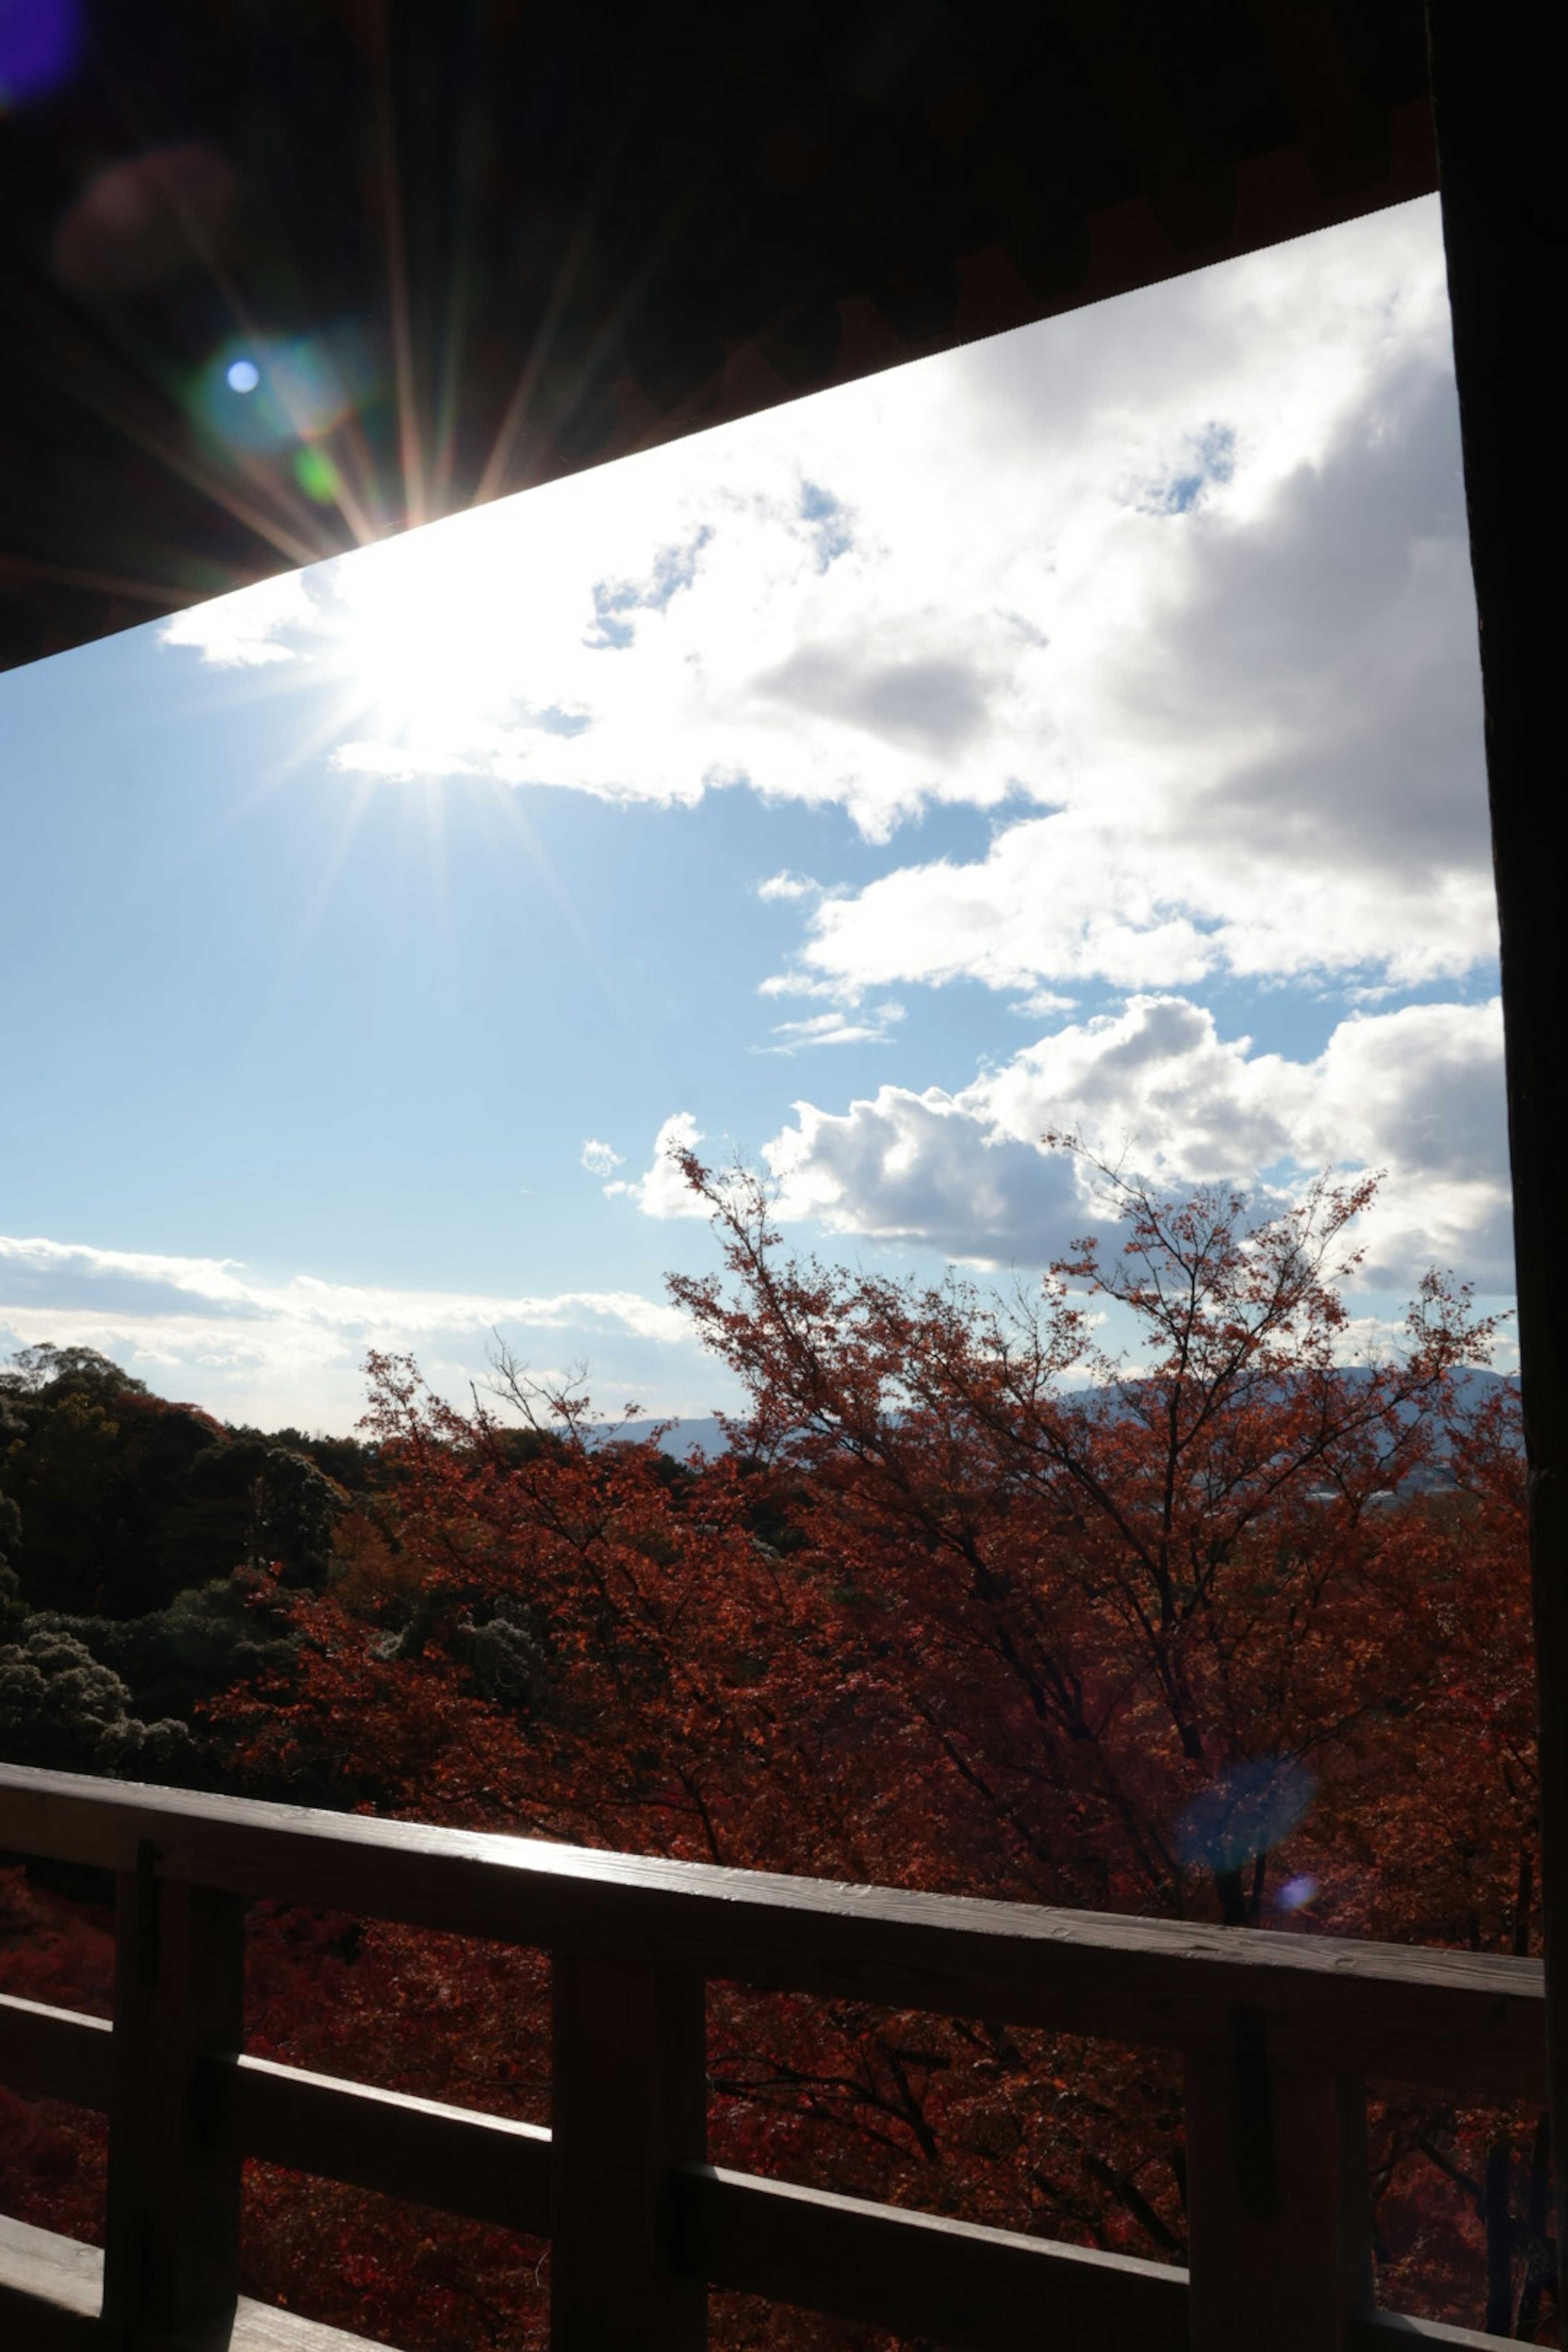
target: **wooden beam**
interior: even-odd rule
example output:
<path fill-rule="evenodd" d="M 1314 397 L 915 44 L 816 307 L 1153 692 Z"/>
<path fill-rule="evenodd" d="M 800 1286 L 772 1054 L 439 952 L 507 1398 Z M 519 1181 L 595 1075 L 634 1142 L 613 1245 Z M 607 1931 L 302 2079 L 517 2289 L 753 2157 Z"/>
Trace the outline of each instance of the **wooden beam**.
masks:
<path fill-rule="evenodd" d="M 1498 2095 L 1540 2096 L 1544 2086 L 1543 1989 L 1539 1964 L 1500 1957 L 1205 1927 L 864 1887 L 129 1785 L 7 1766 L 0 1770 L 0 1846 L 122 1869 L 145 1838 L 155 1843 L 157 1873 L 235 1893 L 550 1948 L 650 1969 L 1195 2051 L 1226 2048 L 1226 2015 L 1239 2004 L 1263 2011 L 1281 2062 Z"/>
<path fill-rule="evenodd" d="M 969 2352 L 1006 2352 L 1029 2342 L 1077 2343 L 1115 2352 L 1188 2352 L 1188 2282 L 1184 2271 L 702 2166 L 687 2166 L 677 2178 L 680 2256 L 692 2273 L 716 2285 L 760 2294 Z"/>
<path fill-rule="evenodd" d="M 1484 702 L 1486 756 L 1500 919 L 1507 1091 L 1539 1704 L 1542 1859 L 1552 2124 L 1562 2246 L 1568 2239 L 1568 754 L 1564 746 L 1563 680 L 1568 619 L 1564 549 L 1568 515 L 1561 447 L 1566 359 L 1562 293 L 1568 278 L 1568 150 L 1563 121 L 1568 26 L 1563 9 L 1482 6 L 1474 0 L 1427 0 L 1430 60 Z"/>
<path fill-rule="evenodd" d="M 675 2168 L 705 2153 L 706 2102 L 704 1989 L 700 1979 L 569 1954 L 556 1956 L 552 1974 L 551 2352 L 701 2352 L 707 2342 L 707 2287 L 676 2262 Z"/>
<path fill-rule="evenodd" d="M 129 2306 L 171 2341 L 207 2312 L 224 2326 L 221 2272 L 233 2260 L 233 2187 L 242 2152 L 528 2231 L 551 2227 L 559 2346 L 595 2345 L 637 2325 L 679 2352 L 702 2343 L 703 2276 L 907 2331 L 1000 2347 L 1041 2290 L 1060 2325 L 1098 2341 L 1186 2334 L 1190 2296 L 1184 2276 L 702 2168 L 702 1971 L 959 2013 L 989 2013 L 1187 2050 L 1194 2273 L 1193 2341 L 1372 2350 L 1371 2323 L 1342 2076 L 1353 2066 L 1475 2090 L 1542 2084 L 1544 1991 L 1539 1967 L 1512 1959 L 1209 1929 L 788 1879 L 143 1789 L 0 1769 L 0 1840 L 101 1866 L 135 1848 L 139 1867 L 122 1876 L 113 2042 L 110 2286 L 117 2326 Z M 537 2128 L 237 2056 L 241 1895 L 327 1898 L 338 1906 L 556 1947 L 554 2139 Z M 0 1998 L 0 2075 L 34 2095 L 105 2097 L 104 2022 Z M 1265 2058 L 1266 2095 L 1248 2103 L 1234 2042 L 1239 1993 Z M 186 1883 L 200 1868 L 221 1880 L 218 1891 Z"/>
<path fill-rule="evenodd" d="M 205 2060 L 197 2101 L 216 2143 L 235 2153 L 532 2234 L 547 2234 L 550 2224 L 550 2132 L 521 2122 L 230 2053 Z M 0 1994 L 0 2084 L 25 2095 L 51 2097 L 106 2113 L 110 2102 L 113 2031 L 107 2021 Z"/>
<path fill-rule="evenodd" d="M 540 2127 L 246 2056 L 208 2062 L 208 2104 L 216 2137 L 232 2152 L 530 2234 L 549 2234 L 551 2133 Z"/>
<path fill-rule="evenodd" d="M 105 2113 L 109 2108 L 112 2068 L 112 2028 L 108 2021 L 0 1994 L 0 2083 L 25 2095 L 55 2098 Z"/>
<path fill-rule="evenodd" d="M 1362 2316 L 1351 2332 L 1351 2352 L 1419 2352 L 1420 2346 L 1468 2347 L 1468 2352 L 1497 2352 L 1498 2337 L 1484 2333 L 1399 2314 L 1380 2311 Z"/>
<path fill-rule="evenodd" d="M 1233 2019 L 1233 2047 L 1223 2059 L 1206 2055 L 1187 2062 L 1185 2126 L 1193 2352 L 1349 2352 L 1352 2330 L 1373 2304 L 1371 2206 L 1365 2159 L 1365 2098 L 1362 2083 L 1322 2070 L 1303 2073 L 1277 2063 L 1261 2017 L 1243 2011 Z"/>
<path fill-rule="evenodd" d="M 197 2323 L 232 2321 L 237 2294 L 240 2210 L 240 2160 L 213 2142 L 201 2105 L 204 2062 L 217 2051 L 237 2051 L 241 2038 L 244 1938 L 243 1906 L 237 1896 L 155 1876 L 150 1843 L 138 1868 L 121 1874 L 117 1903 L 114 2024 L 105 2231 L 104 2316 L 126 2335 L 179 2330 Z"/>

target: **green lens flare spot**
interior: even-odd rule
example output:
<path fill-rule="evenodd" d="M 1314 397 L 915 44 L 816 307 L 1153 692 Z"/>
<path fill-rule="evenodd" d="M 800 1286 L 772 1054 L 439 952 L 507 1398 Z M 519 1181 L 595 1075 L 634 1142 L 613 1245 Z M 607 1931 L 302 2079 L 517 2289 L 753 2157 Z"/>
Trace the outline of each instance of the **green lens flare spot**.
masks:
<path fill-rule="evenodd" d="M 342 488 L 341 478 L 337 468 L 325 450 L 316 446 L 305 446 L 297 453 L 293 465 L 294 476 L 300 488 L 316 503 L 325 505 L 335 503 Z"/>

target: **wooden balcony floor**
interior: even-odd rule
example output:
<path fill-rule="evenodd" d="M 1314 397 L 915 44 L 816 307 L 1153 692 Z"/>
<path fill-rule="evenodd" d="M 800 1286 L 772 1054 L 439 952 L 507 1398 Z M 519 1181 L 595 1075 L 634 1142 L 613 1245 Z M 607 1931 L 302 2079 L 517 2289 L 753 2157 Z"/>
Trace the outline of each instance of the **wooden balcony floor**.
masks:
<path fill-rule="evenodd" d="M 0 2217 L 0 2341 L 16 2352 L 105 2352 L 112 2337 L 99 2317 L 102 2289 L 102 2254 L 96 2248 L 12 2219 Z M 160 2340 L 160 2352 L 365 2352 L 366 2340 L 281 2309 L 241 2297 L 234 2319 L 211 2329 L 184 2331 Z"/>

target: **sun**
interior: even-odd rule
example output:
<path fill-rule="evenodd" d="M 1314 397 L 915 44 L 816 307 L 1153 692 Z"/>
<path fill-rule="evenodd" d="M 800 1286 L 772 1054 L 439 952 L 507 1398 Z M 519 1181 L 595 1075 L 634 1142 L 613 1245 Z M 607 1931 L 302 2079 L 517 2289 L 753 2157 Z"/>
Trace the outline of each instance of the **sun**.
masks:
<path fill-rule="evenodd" d="M 336 766 L 398 780 L 496 773 L 515 714 L 537 688 L 531 656 L 559 587 L 563 563 L 545 517 L 525 532 L 494 509 L 455 518 L 336 561 L 321 584 L 321 660 L 342 683 Z"/>

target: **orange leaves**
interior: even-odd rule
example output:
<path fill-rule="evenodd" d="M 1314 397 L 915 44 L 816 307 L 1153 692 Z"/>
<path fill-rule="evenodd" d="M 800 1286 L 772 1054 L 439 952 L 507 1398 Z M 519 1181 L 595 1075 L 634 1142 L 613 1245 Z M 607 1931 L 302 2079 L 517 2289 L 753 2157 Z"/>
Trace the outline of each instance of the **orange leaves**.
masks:
<path fill-rule="evenodd" d="M 1517 1701 L 1527 1689 L 1517 1445 L 1506 1431 L 1506 1391 L 1472 1414 L 1460 1375 L 1485 1356 L 1493 1328 L 1436 1276 L 1424 1284 L 1397 1358 L 1347 1371 L 1337 1360 L 1352 1223 L 1372 1191 L 1320 1183 L 1295 1210 L 1248 1226 L 1240 1200 L 1220 1190 L 1170 1202 L 1102 1167 L 1096 1173 L 1123 1237 L 1110 1257 L 1092 1241 L 1053 1274 L 1036 1306 L 985 1297 L 956 1280 L 930 1289 L 786 1259 L 762 1189 L 691 1166 L 724 1244 L 729 1282 L 672 1283 L 710 1341 L 748 1384 L 753 1412 L 743 1432 L 791 1531 L 790 1570 L 820 1616 L 816 1654 L 893 1756 L 909 1799 L 866 1788 L 854 1802 L 861 1840 L 886 1875 L 1028 1892 L 1041 1898 L 1269 1919 L 1270 1889 L 1306 1856 L 1323 1888 L 1315 1916 L 1365 1920 L 1368 1872 L 1390 1789 L 1425 1784 L 1424 1747 L 1497 1757 L 1518 1785 Z M 1297 1757 L 1321 1793 L 1287 1855 L 1254 1857 L 1247 1889 L 1184 1869 L 1173 1833 L 1194 1798 L 1250 1758 Z M 1484 1477 L 1499 1481 L 1498 1575 L 1516 1596 L 1481 1711 L 1467 1668 L 1461 1697 L 1444 1664 L 1475 1646 L 1484 1600 L 1468 1561 Z M 1099 1289 L 1142 1323 L 1137 1377 L 1102 1358 L 1079 1298 Z M 1468 1935 L 1471 1915 L 1436 1900 L 1422 1933 Z M 837 1740 L 824 1763 L 842 1772 L 849 1743 Z M 1439 1592 L 1463 1634 L 1433 1614 Z"/>
<path fill-rule="evenodd" d="M 993 1299 L 955 1280 L 929 1288 L 787 1258 L 761 1187 L 691 1167 L 725 1247 L 725 1276 L 671 1285 L 750 1399 L 730 1456 L 698 1465 L 595 1436 L 583 1399 L 542 1396 L 503 1364 L 511 1410 L 458 1412 L 425 1391 L 406 1360 L 374 1358 L 370 1420 L 385 1480 L 378 1513 L 339 1536 L 344 1573 L 324 1597 L 289 1603 L 302 1645 L 289 1685 L 230 1696 L 223 1712 L 258 1782 L 322 1799 L 726 1863 L 1089 1906 L 1525 1949 L 1533 1929 L 1534 1789 L 1521 1457 L 1509 1392 L 1464 1384 L 1491 1336 L 1461 1291 L 1426 1283 L 1397 1358 L 1349 1370 L 1339 1362 L 1352 1223 L 1367 1192 L 1321 1186 L 1300 1209 L 1251 1226 L 1229 1193 L 1168 1202 L 1101 1170 L 1119 1244 L 1089 1244 L 1030 1301 Z M 1153 2061 L 715 1989 L 712 2026 L 718 2135 L 735 2160 L 1141 2252 L 1180 2252 L 1179 2105 Z M 470 1961 L 424 1985 L 423 2032 L 473 2010 L 476 2061 L 501 2070 L 509 2045 Z M 1096 1352 L 1095 1288 L 1140 1321 L 1137 1375 Z"/>

